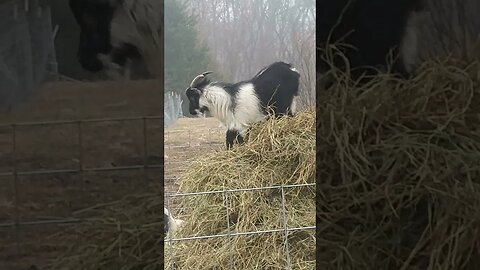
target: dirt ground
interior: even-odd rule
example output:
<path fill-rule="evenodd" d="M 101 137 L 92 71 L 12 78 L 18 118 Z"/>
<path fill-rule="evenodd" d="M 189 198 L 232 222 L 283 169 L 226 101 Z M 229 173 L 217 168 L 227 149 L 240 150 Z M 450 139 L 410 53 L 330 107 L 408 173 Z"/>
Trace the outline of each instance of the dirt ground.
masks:
<path fill-rule="evenodd" d="M 165 145 L 164 149 L 165 157 L 165 193 L 177 192 L 179 182 L 183 171 L 188 167 L 189 163 L 196 158 L 201 156 L 214 149 L 220 149 L 224 148 L 225 134 L 225 130 L 219 126 L 219 122 L 212 118 L 181 118 L 172 126 L 165 130 Z"/>

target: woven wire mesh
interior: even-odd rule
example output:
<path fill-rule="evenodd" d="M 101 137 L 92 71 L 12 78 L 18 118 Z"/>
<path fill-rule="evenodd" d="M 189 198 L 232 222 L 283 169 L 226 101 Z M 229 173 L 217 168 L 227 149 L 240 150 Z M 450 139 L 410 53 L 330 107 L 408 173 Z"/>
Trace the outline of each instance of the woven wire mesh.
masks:
<path fill-rule="evenodd" d="M 244 236 L 251 236 L 274 233 L 283 233 L 284 236 L 283 249 L 287 257 L 287 269 L 293 269 L 289 256 L 289 234 L 296 231 L 311 231 L 315 230 L 316 226 L 297 227 L 288 225 L 286 214 L 286 206 L 285 193 L 292 189 L 299 188 L 314 188 L 316 184 L 281 185 L 277 185 L 253 188 L 237 189 L 229 189 L 213 191 L 206 190 L 192 193 L 184 193 L 179 190 L 179 185 L 182 180 L 182 175 L 190 165 L 193 162 L 199 157 L 215 150 L 221 150 L 225 148 L 225 144 L 224 139 L 226 130 L 219 122 L 211 118 L 203 119 L 196 119 L 180 118 L 178 122 L 165 130 L 165 205 L 175 219 L 179 217 L 175 215 L 180 212 L 189 213 L 188 209 L 179 209 L 178 201 L 185 197 L 206 196 L 214 194 L 222 195 L 224 208 L 222 215 L 224 215 L 227 226 L 227 233 L 179 237 L 167 234 L 165 240 L 165 253 L 169 250 L 171 255 L 170 260 L 165 262 L 169 269 L 176 269 L 175 254 L 174 245 L 187 241 L 201 241 L 214 238 L 228 238 L 228 250 L 229 262 L 225 269 L 234 269 L 233 252 L 233 237 Z M 268 191 L 271 190 L 277 190 L 281 197 L 278 207 L 282 220 L 282 227 L 262 230 L 243 232 L 236 232 L 231 229 L 230 210 L 232 206 L 231 195 L 237 193 L 250 192 L 259 193 Z"/>

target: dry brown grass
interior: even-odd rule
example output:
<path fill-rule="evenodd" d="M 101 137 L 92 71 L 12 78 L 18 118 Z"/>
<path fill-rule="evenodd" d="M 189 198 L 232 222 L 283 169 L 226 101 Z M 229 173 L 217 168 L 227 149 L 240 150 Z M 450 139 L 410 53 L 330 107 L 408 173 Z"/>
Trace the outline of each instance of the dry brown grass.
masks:
<path fill-rule="evenodd" d="M 366 85 L 353 87 L 340 77 L 332 88 L 318 92 L 317 160 L 318 164 L 317 189 L 317 268 L 322 269 L 456 269 L 471 270 L 480 268 L 480 124 L 478 116 L 480 112 L 479 63 L 468 64 L 456 61 L 452 62 L 427 62 L 420 68 L 418 76 L 407 82 L 398 81 L 390 76 L 379 76 Z"/>

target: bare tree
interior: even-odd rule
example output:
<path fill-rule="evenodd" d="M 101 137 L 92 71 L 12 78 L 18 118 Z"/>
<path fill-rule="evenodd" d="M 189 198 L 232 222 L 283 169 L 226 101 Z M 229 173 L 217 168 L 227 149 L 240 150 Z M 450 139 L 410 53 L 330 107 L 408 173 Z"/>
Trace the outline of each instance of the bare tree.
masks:
<path fill-rule="evenodd" d="M 422 60 L 430 58 L 434 58 L 451 56 L 467 60 L 479 60 L 480 54 L 479 50 L 480 40 L 480 17 L 477 15 L 480 14 L 480 1 L 476 0 L 426 0 L 426 8 L 427 12 L 419 19 L 420 33 L 419 37 L 420 53 Z"/>
<path fill-rule="evenodd" d="M 215 61 L 223 72 L 223 78 L 234 81 L 245 79 L 251 77 L 263 67 L 275 61 L 283 61 L 292 63 L 301 73 L 301 100 L 304 105 L 311 105 L 315 104 L 315 20 L 315 0 L 183 0 L 197 18 L 197 25 L 200 40 L 208 46 Z"/>

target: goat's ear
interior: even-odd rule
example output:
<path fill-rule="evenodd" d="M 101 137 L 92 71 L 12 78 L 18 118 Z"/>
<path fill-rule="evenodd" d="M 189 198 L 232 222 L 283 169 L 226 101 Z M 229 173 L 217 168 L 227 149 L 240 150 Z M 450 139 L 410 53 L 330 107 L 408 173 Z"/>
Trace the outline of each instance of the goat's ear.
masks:
<path fill-rule="evenodd" d="M 207 72 L 203 72 L 202 75 L 205 76 L 209 74 L 213 73 L 213 71 L 205 71 Z"/>

